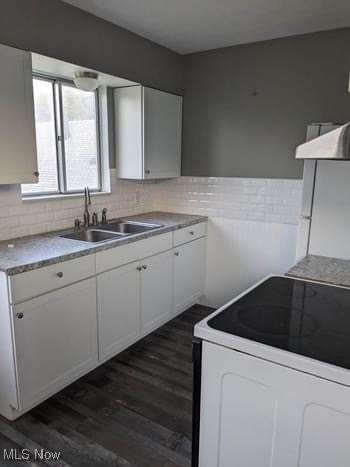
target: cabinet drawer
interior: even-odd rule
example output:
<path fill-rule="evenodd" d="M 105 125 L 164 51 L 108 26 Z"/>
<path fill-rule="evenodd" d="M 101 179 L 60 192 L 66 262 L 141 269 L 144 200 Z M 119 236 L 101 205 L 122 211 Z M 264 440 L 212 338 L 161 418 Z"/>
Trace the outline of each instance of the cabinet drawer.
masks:
<path fill-rule="evenodd" d="M 122 265 L 148 257 L 164 251 L 172 249 L 172 232 L 155 236 L 147 239 L 138 241 L 100 252 L 96 254 L 96 272 L 100 273 L 107 270 L 113 269 Z"/>
<path fill-rule="evenodd" d="M 95 274 L 95 259 L 94 255 L 88 255 L 83 257 L 44 267 L 34 270 L 18 274 L 10 277 L 11 303 L 17 303 L 28 299 L 51 291 L 92 276 Z"/>
<path fill-rule="evenodd" d="M 206 222 L 202 222 L 202 223 L 197 224 L 181 229 L 175 231 L 174 234 L 174 246 L 177 246 L 188 242 L 206 235 Z"/>

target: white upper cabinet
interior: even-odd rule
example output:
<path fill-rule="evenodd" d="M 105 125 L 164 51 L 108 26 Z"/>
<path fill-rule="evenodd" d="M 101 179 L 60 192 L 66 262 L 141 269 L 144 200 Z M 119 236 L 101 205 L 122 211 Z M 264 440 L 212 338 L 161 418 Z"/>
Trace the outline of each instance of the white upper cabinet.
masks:
<path fill-rule="evenodd" d="M 1 164 L 0 177 L 0 184 L 27 183 L 34 183 L 38 181 L 34 109 L 33 97 L 32 74 L 31 53 L 5 46 L 0 44 L 0 61 L 1 65 L 0 82 L 0 160 Z"/>
<path fill-rule="evenodd" d="M 179 177 L 181 173 L 181 149 L 182 127 L 182 97 L 142 86 L 133 86 L 115 90 L 115 113 L 117 169 L 119 178 L 140 179 L 150 179 L 173 178 Z"/>

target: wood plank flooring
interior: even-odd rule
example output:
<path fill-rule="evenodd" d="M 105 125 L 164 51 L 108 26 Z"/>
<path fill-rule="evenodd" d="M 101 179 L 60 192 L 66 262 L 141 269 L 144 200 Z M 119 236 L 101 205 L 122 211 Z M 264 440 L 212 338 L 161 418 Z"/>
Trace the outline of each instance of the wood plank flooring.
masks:
<path fill-rule="evenodd" d="M 145 338 L 14 422 L 9 422 L 0 416 L 0 466 L 56 466 L 107 467 L 112 466 L 135 467 L 190 467 L 191 440 L 192 380 L 191 347 L 194 324 L 209 314 L 212 310 L 204 307 L 194 306 Z M 17 449 L 20 455 L 23 448 L 32 453 L 35 449 L 62 452 L 60 460 L 7 461 L 3 459 L 3 449 Z"/>

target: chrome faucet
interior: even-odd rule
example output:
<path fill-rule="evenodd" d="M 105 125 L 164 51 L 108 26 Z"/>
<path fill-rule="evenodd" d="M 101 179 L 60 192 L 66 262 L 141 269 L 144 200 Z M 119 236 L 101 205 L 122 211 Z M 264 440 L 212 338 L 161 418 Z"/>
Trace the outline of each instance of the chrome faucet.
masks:
<path fill-rule="evenodd" d="M 88 206 L 91 205 L 91 200 L 90 191 L 88 187 L 85 187 L 84 190 L 84 227 L 89 227 L 90 225 L 90 215 Z"/>

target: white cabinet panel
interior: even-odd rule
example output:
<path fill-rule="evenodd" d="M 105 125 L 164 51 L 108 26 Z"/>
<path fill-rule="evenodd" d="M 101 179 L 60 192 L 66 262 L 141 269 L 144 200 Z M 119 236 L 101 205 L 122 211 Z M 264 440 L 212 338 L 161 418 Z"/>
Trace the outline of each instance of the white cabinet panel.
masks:
<path fill-rule="evenodd" d="M 121 266 L 156 254 L 166 250 L 170 250 L 172 247 L 172 232 L 167 233 L 136 241 L 132 243 L 106 250 L 96 253 L 96 270 L 97 274 L 101 272 Z"/>
<path fill-rule="evenodd" d="M 116 354 L 133 343 L 140 337 L 141 333 L 140 294 L 140 278 L 139 263 L 132 263 L 102 274 L 97 279 L 98 313 L 99 348 L 99 360 L 101 361 Z"/>
<path fill-rule="evenodd" d="M 253 379 L 245 378 L 233 373 L 223 375 L 222 387 L 221 412 L 219 451 L 220 455 L 220 466 L 232 466 L 232 459 L 239 458 L 238 466 L 244 458 L 244 466 L 250 466 L 269 467 L 271 464 L 274 429 L 275 431 L 276 399 L 273 390 L 267 386 Z M 241 397 L 231 397 L 236 394 L 245 395 L 244 402 Z M 227 448 L 233 444 L 235 452 L 233 458 L 231 449 Z M 236 421 L 232 426 L 232 420 Z M 260 460 L 258 464 L 256 459 Z"/>
<path fill-rule="evenodd" d="M 10 276 L 11 294 L 11 303 L 17 303 L 66 286 L 84 279 L 95 275 L 95 255 L 89 255 L 33 270 Z"/>
<path fill-rule="evenodd" d="M 121 178 L 142 179 L 144 176 L 143 157 L 142 134 L 142 86 L 132 86 L 125 88 L 119 89 L 115 91 L 115 134 L 117 161 L 116 162 L 118 174 Z"/>
<path fill-rule="evenodd" d="M 341 259 L 350 259 L 350 245 L 349 241 L 350 217 L 348 214 L 349 207 L 350 185 L 349 181 L 350 177 L 350 166 L 349 161 L 324 161 L 317 161 L 317 173 L 315 185 L 314 199 L 310 235 L 309 249 L 308 254 L 340 258 Z"/>
<path fill-rule="evenodd" d="M 2 45 L 0 45 L 0 60 L 1 64 L 0 83 L 0 161 L 1 165 L 0 176 L 0 184 L 31 183 L 38 181 L 37 170 L 37 164 L 33 94 L 32 77 L 31 54 L 27 52 Z"/>
<path fill-rule="evenodd" d="M 182 118 L 182 97 L 172 94 L 141 86 L 115 89 L 115 120 L 117 169 L 119 178 L 142 179 L 153 179 L 179 177 L 181 170 Z"/>
<path fill-rule="evenodd" d="M 13 307 L 14 319 L 14 334 L 20 405 L 20 410 L 25 410 L 31 406 L 56 392 L 69 383 L 95 366 L 97 362 L 97 324 L 96 301 L 96 284 L 95 279 L 89 279 L 79 283 L 42 296 Z"/>
<path fill-rule="evenodd" d="M 350 424 L 350 407 L 349 388 L 341 385 L 244 354 L 205 342 L 203 346 L 201 412 L 200 445 L 200 467 L 328 467 L 348 467 L 350 452 L 349 440 Z"/>
<path fill-rule="evenodd" d="M 174 247 L 191 241 L 206 235 L 207 226 L 207 222 L 203 222 L 187 227 L 180 229 L 174 231 Z"/>
<path fill-rule="evenodd" d="M 350 451 L 349 435 L 350 433 L 350 416 L 349 403 L 346 404 L 347 408 L 345 413 L 340 405 L 344 400 L 346 388 L 343 388 L 343 395 L 339 394 L 340 398 L 338 401 L 325 398 L 322 404 L 310 404 L 305 406 L 301 439 L 299 467 L 330 467 L 334 466 L 341 467 L 349 467 Z M 321 395 L 322 400 L 325 395 Z M 330 408 L 327 404 L 331 404 Z"/>
<path fill-rule="evenodd" d="M 141 306 L 142 328 L 142 333 L 146 334 L 159 326 L 171 318 L 172 306 L 172 251 L 167 252 L 148 258 L 142 262 L 141 285 Z"/>
<path fill-rule="evenodd" d="M 150 179 L 159 178 L 179 177 L 181 169 L 181 147 L 182 125 L 182 98 L 178 96 L 150 88 L 144 88 L 144 150 L 145 158 L 144 163 L 145 177 Z"/>
<path fill-rule="evenodd" d="M 174 281 L 174 313 L 178 314 L 184 311 L 195 303 L 204 292 L 205 266 L 205 255 L 206 239 L 204 237 L 176 248 L 174 251 L 173 261 Z"/>

